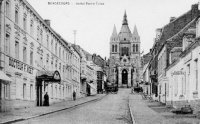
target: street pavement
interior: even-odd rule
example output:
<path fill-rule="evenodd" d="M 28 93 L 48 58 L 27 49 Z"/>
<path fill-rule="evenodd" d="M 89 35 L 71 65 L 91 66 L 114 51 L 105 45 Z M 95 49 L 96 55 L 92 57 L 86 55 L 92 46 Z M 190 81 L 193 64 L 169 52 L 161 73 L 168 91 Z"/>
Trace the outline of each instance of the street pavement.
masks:
<path fill-rule="evenodd" d="M 171 112 L 171 108 L 166 107 L 158 102 L 148 100 L 144 100 L 140 94 L 131 94 L 129 89 L 119 89 L 118 94 L 110 94 L 106 95 L 104 94 L 100 94 L 93 96 L 82 98 L 75 101 L 68 101 L 55 104 L 48 107 L 37 107 L 29 108 L 25 109 L 15 110 L 11 112 L 4 113 L 0 113 L 0 123 L 7 122 L 7 123 L 28 124 L 88 124 L 200 124 L 200 119 L 196 119 L 194 115 L 177 115 Z"/>
<path fill-rule="evenodd" d="M 200 120 L 194 117 L 196 116 L 192 115 L 179 115 L 175 114 L 170 111 L 172 109 L 167 108 L 166 106 L 162 105 L 158 102 L 146 100 L 142 99 L 142 96 L 139 94 L 129 94 L 129 100 L 130 108 L 134 118 L 135 124 L 200 124 Z"/>
<path fill-rule="evenodd" d="M 75 107 L 78 105 L 84 104 L 89 102 L 98 100 L 104 97 L 106 95 L 104 94 L 100 94 L 96 95 L 87 97 L 80 98 L 75 101 L 69 100 L 54 104 L 47 107 L 41 106 L 43 107 L 37 107 L 37 106 L 29 108 L 25 108 L 14 110 L 16 109 L 10 110 L 12 111 L 0 113 L 0 124 L 7 123 L 9 124 L 12 123 L 19 121 L 19 124 L 21 120 L 25 120 L 42 116 L 47 114 L 51 114 L 52 113 L 61 111 L 67 109 Z"/>
<path fill-rule="evenodd" d="M 128 95 L 130 90 L 128 89 L 120 89 L 118 93 L 119 94 L 110 94 L 106 96 L 102 99 L 98 101 L 89 102 L 89 103 L 78 106 L 74 108 L 68 109 L 58 112 L 43 116 L 36 118 L 30 119 L 25 121 L 17 122 L 20 124 L 131 124 L 131 119 L 129 110 L 128 105 Z"/>

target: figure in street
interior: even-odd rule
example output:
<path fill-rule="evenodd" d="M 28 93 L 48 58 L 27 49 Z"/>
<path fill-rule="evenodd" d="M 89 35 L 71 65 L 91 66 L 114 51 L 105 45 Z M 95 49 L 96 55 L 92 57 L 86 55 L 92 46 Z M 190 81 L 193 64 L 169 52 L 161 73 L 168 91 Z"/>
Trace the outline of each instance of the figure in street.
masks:
<path fill-rule="evenodd" d="M 73 91 L 73 99 L 75 102 L 76 98 L 76 93 L 77 92 Z"/>
<path fill-rule="evenodd" d="M 42 105 L 46 106 L 49 106 L 49 97 L 47 91 L 46 94 L 44 96 L 44 104 Z"/>

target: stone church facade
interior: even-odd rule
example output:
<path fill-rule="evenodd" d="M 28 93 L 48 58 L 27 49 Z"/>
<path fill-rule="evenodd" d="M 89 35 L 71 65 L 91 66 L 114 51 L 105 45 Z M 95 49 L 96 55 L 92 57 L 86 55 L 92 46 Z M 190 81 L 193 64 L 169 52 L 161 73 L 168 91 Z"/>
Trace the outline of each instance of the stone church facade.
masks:
<path fill-rule="evenodd" d="M 117 83 L 118 85 L 118 87 L 128 87 L 135 86 L 139 83 L 140 79 L 140 37 L 137 30 L 136 25 L 132 33 L 130 29 L 129 29 L 126 12 L 125 12 L 120 32 L 118 34 L 116 28 L 115 26 L 114 26 L 112 34 L 110 38 L 110 49 L 109 68 L 109 81 L 112 83 Z"/>

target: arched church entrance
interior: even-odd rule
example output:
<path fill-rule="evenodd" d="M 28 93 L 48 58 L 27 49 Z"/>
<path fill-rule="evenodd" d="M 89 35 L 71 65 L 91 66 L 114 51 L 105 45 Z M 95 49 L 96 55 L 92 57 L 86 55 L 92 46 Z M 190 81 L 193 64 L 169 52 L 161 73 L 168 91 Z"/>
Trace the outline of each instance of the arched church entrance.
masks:
<path fill-rule="evenodd" d="M 128 73 L 126 69 L 123 69 L 122 72 L 122 84 L 128 84 Z"/>

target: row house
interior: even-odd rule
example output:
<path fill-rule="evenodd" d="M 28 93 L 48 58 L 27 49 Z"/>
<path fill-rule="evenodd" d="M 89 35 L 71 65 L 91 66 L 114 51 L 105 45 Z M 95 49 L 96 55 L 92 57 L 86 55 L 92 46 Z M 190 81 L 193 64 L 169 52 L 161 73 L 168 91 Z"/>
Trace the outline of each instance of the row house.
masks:
<path fill-rule="evenodd" d="M 84 52 L 84 51 L 80 46 L 76 45 L 76 48 L 79 50 L 82 57 L 81 58 L 81 67 L 80 74 L 81 72 L 80 76 L 81 74 L 80 79 L 80 83 L 81 85 L 80 90 L 81 96 L 87 96 L 87 92 L 86 90 L 87 86 L 86 88 L 87 84 L 86 80 L 87 78 L 87 73 L 86 75 L 87 70 L 85 69 L 87 69 L 86 65 L 87 67 L 87 62 L 85 53 Z"/>
<path fill-rule="evenodd" d="M 155 37 L 153 46 L 150 50 L 150 55 L 151 57 L 147 64 L 147 69 L 144 65 L 143 71 L 145 69 L 143 72 L 143 76 L 144 74 L 143 81 L 146 76 L 144 75 L 149 75 L 148 82 L 147 84 L 150 90 L 148 93 L 151 96 L 156 100 L 163 102 L 167 101 L 166 100 L 166 92 L 167 88 L 166 83 L 167 80 L 166 75 L 166 71 L 165 69 L 169 66 L 169 62 L 174 60 L 180 53 L 180 48 L 182 44 L 179 32 L 183 32 L 190 27 L 194 26 L 196 19 L 199 15 L 198 4 L 194 4 L 189 11 L 177 18 L 173 17 L 170 18 L 170 22 L 168 24 L 161 28 L 156 29 L 156 37 Z M 171 60 L 169 59 L 170 53 L 171 51 L 172 53 L 173 59 Z M 176 34 L 177 35 L 179 36 L 175 38 Z"/>
<path fill-rule="evenodd" d="M 167 81 L 168 83 L 168 78 L 166 75 L 166 69 L 172 62 L 176 61 L 177 58 L 180 54 L 182 50 L 182 45 L 183 35 L 188 29 L 195 29 L 197 19 L 199 15 L 198 4 L 194 4 L 193 6 L 192 4 L 191 10 L 185 13 L 179 17 L 177 18 L 172 17 L 170 20 L 170 23 L 166 25 L 162 28 L 161 34 L 157 42 L 160 44 L 158 48 L 157 58 L 158 64 L 157 66 L 158 70 L 158 74 L 157 78 L 158 82 L 158 93 L 157 91 L 158 96 L 158 100 L 163 103 L 166 103 L 168 93 L 167 95 L 167 92 L 169 87 Z"/>
<path fill-rule="evenodd" d="M 34 105 L 43 106 L 43 96 L 47 91 L 50 99 L 50 104 L 64 100 L 71 99 L 73 90 L 76 90 L 79 94 L 80 86 L 80 55 L 72 48 L 70 44 L 51 28 L 50 24 L 50 20 L 44 20 L 34 9 L 26 0 L 4 0 L 0 5 L 1 12 L 0 23 L 1 24 L 0 31 L 0 75 L 0 91 L 1 109 L 5 109 L 18 108 L 25 106 L 36 106 Z"/>
<path fill-rule="evenodd" d="M 97 89 L 96 86 L 97 88 L 96 78 L 95 67 L 94 69 L 93 62 L 91 61 L 87 61 L 86 69 L 87 81 L 87 95 L 93 95 L 97 94 Z"/>
<path fill-rule="evenodd" d="M 74 86 L 72 87 L 74 88 L 73 91 L 75 91 L 78 98 L 80 95 L 80 88 L 81 90 L 80 85 L 80 78 L 81 62 L 81 57 L 82 57 L 78 49 L 72 44 L 71 47 L 72 45 L 71 49 L 72 47 L 71 51 L 72 50 L 74 54 L 72 56 L 72 82 Z"/>
<path fill-rule="evenodd" d="M 97 93 L 102 93 L 104 89 L 104 76 L 106 79 L 106 67 L 105 69 L 106 64 L 106 60 L 104 60 L 101 56 L 94 54 L 92 56 L 93 63 L 96 65 L 97 81 Z"/>
<path fill-rule="evenodd" d="M 166 95 L 166 103 L 175 107 L 179 107 L 184 105 L 188 105 L 188 104 L 195 108 L 193 109 L 199 111 L 199 107 L 200 93 L 199 95 L 200 89 L 199 81 L 200 77 L 199 68 L 200 64 L 199 63 L 200 57 L 199 52 L 200 54 L 200 47 L 199 32 L 198 32 L 200 27 L 199 22 L 200 20 L 198 19 L 196 25 L 197 23 L 197 29 L 195 30 L 194 28 L 190 28 L 181 35 L 182 37 L 182 43 L 181 52 L 178 58 L 177 58 L 170 62 L 170 66 L 166 68 L 166 77 L 168 78 L 168 82 L 166 82 L 167 86 Z M 171 54 L 174 54 L 170 52 L 171 58 L 173 58 Z"/>
<path fill-rule="evenodd" d="M 142 80 L 140 86 L 142 86 L 143 90 L 143 92 L 149 95 L 150 95 L 150 83 L 149 72 L 149 68 L 148 70 L 149 66 L 149 62 L 151 59 L 151 53 L 150 52 L 146 54 L 141 57 L 141 69 L 142 67 L 141 71 L 142 69 L 141 74 Z"/>

